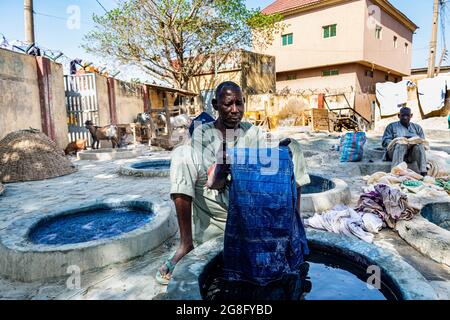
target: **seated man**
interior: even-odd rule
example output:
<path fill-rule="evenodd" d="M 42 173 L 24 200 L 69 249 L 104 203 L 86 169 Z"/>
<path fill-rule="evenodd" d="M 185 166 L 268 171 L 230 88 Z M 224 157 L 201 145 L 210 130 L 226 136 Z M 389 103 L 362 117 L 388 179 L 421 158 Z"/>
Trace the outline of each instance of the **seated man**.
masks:
<path fill-rule="evenodd" d="M 194 130 L 190 144 L 181 146 L 173 151 L 171 166 L 171 197 L 174 202 L 178 220 L 180 235 L 180 245 L 174 255 L 167 260 L 157 273 L 157 280 L 163 284 L 168 283 L 176 263 L 194 248 L 194 240 L 198 244 L 224 234 L 228 210 L 228 202 L 229 190 L 227 185 L 222 190 L 217 190 L 206 187 L 208 176 L 208 169 L 222 157 L 220 155 L 226 144 L 226 148 L 256 148 L 266 145 L 266 137 L 262 130 L 246 122 L 241 122 L 244 112 L 244 100 L 241 89 L 237 84 L 228 81 L 219 85 L 216 90 L 215 97 L 212 101 L 214 109 L 218 111 L 219 116 L 216 121 L 201 125 Z M 311 183 L 306 171 L 306 165 L 298 141 L 288 139 L 279 144 L 287 145 L 292 153 L 292 158 L 297 186 L 298 199 L 297 204 L 300 213 L 300 200 L 301 186 Z"/>
<path fill-rule="evenodd" d="M 383 160 L 388 161 L 392 161 L 392 168 L 405 161 L 408 163 L 416 162 L 420 173 L 422 176 L 426 176 L 427 172 L 426 165 L 427 167 L 425 148 L 423 144 L 404 144 L 398 143 L 390 146 L 391 142 L 395 139 L 404 137 L 408 139 L 413 138 L 417 138 L 425 139 L 424 133 L 422 129 L 419 125 L 410 122 L 412 115 L 410 108 L 406 107 L 400 108 L 399 117 L 399 121 L 389 124 L 386 128 L 382 140 L 382 146 L 387 149 Z"/>

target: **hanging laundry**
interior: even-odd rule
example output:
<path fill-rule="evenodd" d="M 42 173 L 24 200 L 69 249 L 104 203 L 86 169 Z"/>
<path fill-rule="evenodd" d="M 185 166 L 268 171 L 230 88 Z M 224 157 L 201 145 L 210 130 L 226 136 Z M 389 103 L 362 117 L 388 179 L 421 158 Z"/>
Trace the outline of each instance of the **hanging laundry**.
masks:
<path fill-rule="evenodd" d="M 404 220 L 410 220 L 413 216 L 419 212 L 419 210 L 409 205 L 407 196 L 398 189 L 387 186 L 388 185 L 379 184 L 374 186 L 374 191 L 361 195 L 357 205 L 356 211 L 360 212 L 377 214 L 390 228 L 394 228 L 397 221 L 401 219 Z"/>
<path fill-rule="evenodd" d="M 429 78 L 423 79 L 418 81 L 418 95 L 420 104 L 423 114 L 427 115 L 432 112 L 439 110 L 443 108 L 445 104 L 445 100 L 447 89 L 447 83 L 450 79 L 445 76 L 439 76 L 434 78 Z"/>
<path fill-rule="evenodd" d="M 75 75 L 77 72 L 78 66 L 81 66 L 82 60 L 80 59 L 75 59 L 71 61 L 70 62 L 70 73 L 71 75 Z"/>
<path fill-rule="evenodd" d="M 373 242 L 374 235 L 366 231 L 368 229 L 373 230 L 376 228 L 373 224 L 374 220 L 370 217 L 366 218 L 366 222 L 370 225 L 366 228 L 364 224 L 363 215 L 358 213 L 354 210 L 344 205 L 338 205 L 334 208 L 321 214 L 317 213 L 312 217 L 304 220 L 305 226 L 317 229 L 326 230 L 326 231 L 358 238 L 369 243 Z M 380 224 L 375 221 L 375 225 Z"/>
<path fill-rule="evenodd" d="M 397 114 L 401 108 L 407 103 L 408 99 L 407 88 L 411 81 L 406 80 L 396 83 L 391 82 L 379 83 L 376 84 L 376 97 L 379 103 L 380 107 L 381 116 L 388 116 Z"/>

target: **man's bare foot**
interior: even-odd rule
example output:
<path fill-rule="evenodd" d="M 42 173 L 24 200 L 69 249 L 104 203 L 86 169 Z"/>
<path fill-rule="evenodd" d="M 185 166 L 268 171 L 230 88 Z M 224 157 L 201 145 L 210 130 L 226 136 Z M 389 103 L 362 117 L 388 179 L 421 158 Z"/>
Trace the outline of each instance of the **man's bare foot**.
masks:
<path fill-rule="evenodd" d="M 174 266 L 187 254 L 194 249 L 193 245 L 185 247 L 181 246 L 180 246 L 175 253 L 173 257 L 170 261 L 170 264 Z M 162 278 L 164 278 L 168 280 L 171 278 L 171 272 L 165 262 L 161 267 L 160 266 L 159 272 Z"/>

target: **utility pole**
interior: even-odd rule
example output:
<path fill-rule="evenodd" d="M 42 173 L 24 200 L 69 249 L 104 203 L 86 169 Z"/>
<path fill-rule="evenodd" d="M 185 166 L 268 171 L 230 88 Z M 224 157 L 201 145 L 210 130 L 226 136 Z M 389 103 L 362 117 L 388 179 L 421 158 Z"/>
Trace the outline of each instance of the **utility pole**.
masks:
<path fill-rule="evenodd" d="M 35 43 L 34 24 L 34 15 L 33 4 L 33 0 L 24 0 L 24 19 L 25 41 L 27 44 L 31 44 Z"/>
<path fill-rule="evenodd" d="M 435 74 L 435 65 L 437 46 L 438 23 L 439 13 L 439 8 L 440 0 L 434 0 L 434 7 L 433 18 L 432 33 L 430 45 L 430 54 L 429 59 L 428 74 L 428 78 L 433 78 Z"/>

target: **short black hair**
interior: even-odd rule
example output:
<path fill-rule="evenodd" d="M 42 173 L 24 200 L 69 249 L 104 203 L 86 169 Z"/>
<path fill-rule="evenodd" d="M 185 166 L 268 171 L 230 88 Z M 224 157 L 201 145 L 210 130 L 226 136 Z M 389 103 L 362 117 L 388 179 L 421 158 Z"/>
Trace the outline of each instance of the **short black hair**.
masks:
<path fill-rule="evenodd" d="M 411 109 L 408 107 L 402 107 L 399 112 L 399 114 L 403 114 L 401 113 L 407 112 L 411 113 Z"/>
<path fill-rule="evenodd" d="M 234 82 L 230 81 L 226 81 L 221 83 L 217 86 L 215 93 L 215 97 L 218 101 L 222 94 L 225 89 L 230 89 L 241 90 L 240 86 Z"/>

